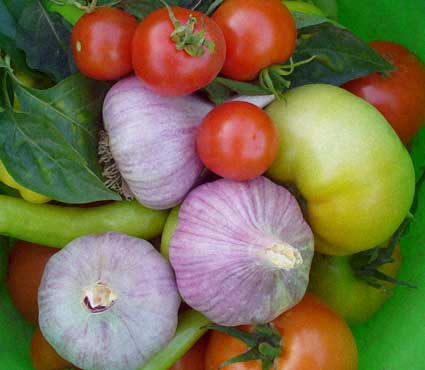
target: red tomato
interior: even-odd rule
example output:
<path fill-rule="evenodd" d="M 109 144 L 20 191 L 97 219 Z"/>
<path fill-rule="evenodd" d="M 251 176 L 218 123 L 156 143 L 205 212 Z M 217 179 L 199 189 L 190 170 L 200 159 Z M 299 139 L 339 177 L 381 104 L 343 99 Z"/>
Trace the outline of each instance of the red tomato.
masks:
<path fill-rule="evenodd" d="M 197 135 L 197 149 L 201 159 L 208 169 L 225 178 L 242 181 L 248 180 L 260 175 L 267 170 L 277 155 L 279 144 L 277 129 L 268 115 L 261 109 L 250 103 L 239 101 L 235 101 L 222 104 L 216 107 L 207 114 L 202 122 Z"/>
<path fill-rule="evenodd" d="M 9 259 L 8 273 L 6 283 L 9 292 L 12 300 L 15 306 L 25 319 L 33 323 L 38 323 L 38 308 L 37 299 L 38 289 L 46 263 L 51 256 L 59 250 L 57 249 L 38 245 L 17 240 L 13 249 L 10 254 Z"/>
<path fill-rule="evenodd" d="M 296 41 L 296 26 L 293 18 L 286 6 L 282 4 L 280 0 L 227 0 L 215 11 L 212 17 L 223 31 L 226 42 L 227 51 L 226 58 L 221 74 L 232 79 L 247 81 L 255 79 L 258 75 L 260 70 L 272 64 L 286 61 L 293 53 Z"/>
<path fill-rule="evenodd" d="M 114 8 L 103 7 L 82 16 L 75 25 L 72 32 L 72 50 L 75 62 L 79 70 L 84 74 L 94 79 L 101 80 L 111 80 L 119 78 L 127 74 L 132 70 L 131 52 L 131 43 L 133 35 L 137 26 L 137 22 L 135 18 L 124 11 Z"/>
<path fill-rule="evenodd" d="M 425 68 L 420 60 L 406 48 L 396 43 L 387 41 L 376 41 L 369 44 L 386 58 L 397 68 L 389 74 L 389 76 L 377 73 L 348 82 L 343 87 L 358 96 L 366 100 L 377 108 L 384 116 L 392 126 L 404 143 L 406 143 L 416 134 L 420 127 L 425 121 Z"/>
<path fill-rule="evenodd" d="M 182 25 L 187 23 L 191 14 L 196 20 L 194 28 L 195 33 L 205 28 L 205 40 L 214 43 L 214 50 L 209 50 L 205 45 L 199 48 L 202 55 L 191 55 L 185 50 L 178 50 L 176 42 L 171 39 L 171 35 L 175 29 L 167 8 L 161 8 L 148 15 L 139 25 L 134 36 L 132 50 L 134 70 L 139 78 L 157 94 L 167 96 L 175 96 L 188 94 L 205 86 L 215 78 L 223 66 L 226 51 L 223 33 L 215 22 L 205 14 L 195 11 L 178 7 L 171 7 L 172 11 L 177 19 Z"/>
<path fill-rule="evenodd" d="M 205 334 L 201 339 L 197 341 L 191 349 L 177 362 L 168 370 L 205 370 L 204 365 L 206 348 L 208 343 L 208 338 Z"/>
<path fill-rule="evenodd" d="M 354 338 L 347 324 L 332 310 L 323 302 L 308 292 L 301 302 L 290 310 L 281 315 L 270 323 L 279 331 L 283 339 L 282 355 L 276 361 L 276 370 L 358 370 L 358 355 Z M 221 332 L 212 332 L 207 349 L 205 364 L 205 370 L 217 370 L 221 363 L 246 351 L 246 345 L 239 340 Z M 262 370 L 260 361 L 254 360 L 247 362 L 242 362 L 226 366 L 223 370 Z M 250 330 L 246 326 L 244 330 Z"/>
<path fill-rule="evenodd" d="M 30 351 L 32 363 L 35 370 L 63 370 L 72 368 L 74 369 L 73 365 L 68 362 L 59 356 L 50 344 L 46 340 L 43 336 L 38 326 L 31 339 Z"/>

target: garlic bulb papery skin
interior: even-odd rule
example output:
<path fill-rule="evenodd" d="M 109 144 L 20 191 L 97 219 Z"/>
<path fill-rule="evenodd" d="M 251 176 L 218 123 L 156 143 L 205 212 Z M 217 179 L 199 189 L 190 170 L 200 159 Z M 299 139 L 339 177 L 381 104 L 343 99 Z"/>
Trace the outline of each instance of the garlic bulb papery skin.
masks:
<path fill-rule="evenodd" d="M 179 204 L 198 179 L 203 167 L 201 162 L 196 152 L 196 136 L 197 128 L 204 117 L 212 108 L 211 104 L 194 95 L 190 95 L 178 97 L 165 97 L 157 95 L 147 88 L 143 84 L 137 77 L 133 76 L 123 79 L 116 83 L 109 91 L 104 101 L 103 110 L 103 116 L 105 128 L 109 136 L 109 144 L 112 155 L 123 178 L 138 201 L 148 207 L 155 209 L 166 209 Z"/>
<path fill-rule="evenodd" d="M 248 182 L 238 182 L 222 179 L 202 185 L 191 191 L 182 204 L 179 214 L 177 226 L 170 243 L 170 261 L 175 271 L 179 292 L 186 303 L 206 316 L 212 321 L 221 325 L 230 326 L 245 324 L 262 324 L 270 321 L 299 302 L 305 293 L 308 283 L 310 268 L 314 251 L 314 241 L 312 231 L 304 219 L 300 208 L 294 196 L 287 190 L 262 176 Z"/>
<path fill-rule="evenodd" d="M 44 271 L 38 294 L 40 328 L 45 338 L 62 357 L 80 368 L 87 370 L 130 370 L 137 369 L 166 344 L 175 333 L 180 300 L 171 266 L 153 247 L 149 242 L 119 233 L 108 233 L 81 237 L 73 241 L 49 260 Z"/>

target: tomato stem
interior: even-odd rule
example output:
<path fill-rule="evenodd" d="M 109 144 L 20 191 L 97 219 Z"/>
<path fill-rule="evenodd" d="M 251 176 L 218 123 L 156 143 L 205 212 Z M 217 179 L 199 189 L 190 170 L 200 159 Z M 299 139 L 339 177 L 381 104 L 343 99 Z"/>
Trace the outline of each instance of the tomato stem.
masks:
<path fill-rule="evenodd" d="M 184 50 L 189 56 L 201 56 L 205 54 L 206 49 L 212 54 L 215 50 L 215 42 L 206 39 L 206 31 L 203 19 L 202 20 L 202 26 L 201 30 L 195 32 L 195 26 L 199 20 L 191 14 L 190 14 L 186 24 L 182 24 L 176 17 L 171 7 L 163 0 L 161 0 L 168 12 L 171 21 L 175 29 L 170 35 L 171 40 L 175 43 L 177 50 Z"/>
<path fill-rule="evenodd" d="M 289 60 L 289 64 L 275 64 L 263 69 L 260 73 L 259 77 L 259 81 L 262 87 L 268 90 L 275 95 L 277 99 L 281 99 L 283 95 L 282 92 L 289 88 L 291 84 L 290 80 L 285 78 L 293 73 L 296 68 L 305 64 L 309 63 L 317 57 L 314 55 L 309 58 L 305 60 L 294 62 L 292 56 Z"/>
<path fill-rule="evenodd" d="M 283 339 L 279 332 L 269 324 L 259 325 L 254 326 L 252 332 L 245 331 L 232 327 L 227 327 L 213 324 L 206 327 L 209 329 L 216 330 L 234 337 L 240 340 L 246 344 L 248 348 L 246 352 L 236 356 L 222 363 L 219 368 L 219 370 L 229 365 L 241 362 L 245 362 L 255 360 L 260 360 L 262 363 L 262 370 L 270 370 L 275 361 L 282 353 L 282 347 Z"/>

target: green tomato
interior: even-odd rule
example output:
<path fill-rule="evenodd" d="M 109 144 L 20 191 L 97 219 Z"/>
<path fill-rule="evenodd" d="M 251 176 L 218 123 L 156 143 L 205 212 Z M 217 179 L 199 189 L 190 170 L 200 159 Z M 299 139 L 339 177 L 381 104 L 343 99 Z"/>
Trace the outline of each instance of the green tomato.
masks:
<path fill-rule="evenodd" d="M 408 152 L 384 117 L 370 104 L 339 87 L 322 84 L 312 84 L 295 88 L 287 92 L 281 100 L 276 100 L 265 109 L 278 127 L 280 143 L 278 156 L 266 174 L 277 183 L 290 183 L 296 186 L 305 203 L 306 217 L 315 234 L 316 250 L 324 254 L 339 255 L 346 255 L 369 249 L 382 244 L 390 237 L 406 216 L 412 203 L 415 187 L 414 168 Z"/>
<path fill-rule="evenodd" d="M 309 290 L 322 298 L 351 325 L 363 323 L 371 318 L 391 295 L 389 291 L 382 288 L 377 288 L 369 284 L 364 280 L 358 278 L 355 273 L 350 263 L 351 256 L 327 256 L 316 253 L 314 257 L 310 274 Z M 399 248 L 396 248 L 392 256 L 394 262 L 383 265 L 377 270 L 395 279 L 400 267 L 401 261 Z M 381 282 L 388 289 L 392 289 L 394 285 L 387 282 Z"/>
<path fill-rule="evenodd" d="M 325 16 L 325 14 L 318 7 L 313 4 L 301 1 L 291 0 L 282 0 L 283 4 L 291 11 L 295 11 L 297 12 L 316 15 L 321 16 Z"/>
<path fill-rule="evenodd" d="M 168 259 L 169 261 L 169 246 L 171 239 L 172 236 L 176 228 L 178 220 L 178 215 L 180 207 L 181 206 L 177 206 L 172 209 L 167 218 L 162 234 L 161 240 L 160 251 L 164 258 Z"/>

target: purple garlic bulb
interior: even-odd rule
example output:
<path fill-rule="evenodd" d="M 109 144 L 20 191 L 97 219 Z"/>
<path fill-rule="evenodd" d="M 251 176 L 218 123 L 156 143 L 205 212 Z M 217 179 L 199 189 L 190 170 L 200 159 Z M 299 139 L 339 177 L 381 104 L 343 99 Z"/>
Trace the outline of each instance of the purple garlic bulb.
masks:
<path fill-rule="evenodd" d="M 211 108 L 211 104 L 194 95 L 189 95 L 178 97 L 167 97 L 159 96 L 144 86 L 138 78 L 133 76 L 121 80 L 112 87 L 106 96 L 103 107 L 104 125 L 109 137 L 109 145 L 112 156 L 122 177 L 137 200 L 145 206 L 156 209 L 165 209 L 173 207 L 182 201 L 184 197 L 194 185 L 202 171 L 203 166 L 196 152 L 196 137 L 197 127 Z"/>
<path fill-rule="evenodd" d="M 119 233 L 111 232 L 103 234 L 86 236 L 74 240 L 50 259 L 45 268 L 38 294 L 40 328 L 46 339 L 63 358 L 85 370 L 132 370 L 138 368 L 169 341 L 175 333 L 177 322 L 177 315 L 180 302 L 173 272 L 169 264 L 153 247 L 149 242 Z"/>
<path fill-rule="evenodd" d="M 270 321 L 299 302 L 304 295 L 308 284 L 309 272 L 314 251 L 314 241 L 312 231 L 304 219 L 300 208 L 294 196 L 287 190 L 262 176 L 248 182 L 238 182 L 222 179 L 202 185 L 191 191 L 182 204 L 179 214 L 177 226 L 170 243 L 170 260 L 176 274 L 178 289 L 185 302 L 208 317 L 212 321 L 221 325 L 232 326 L 244 324 L 262 324 Z"/>

